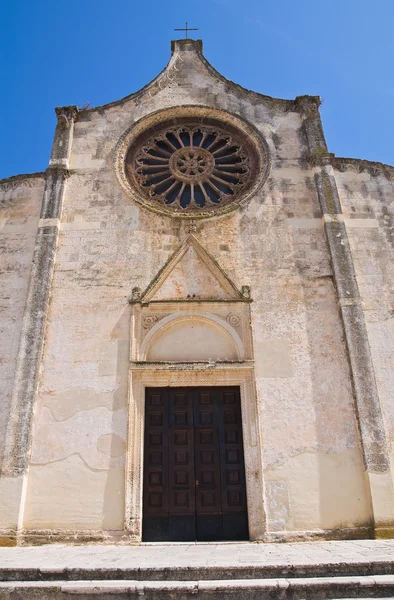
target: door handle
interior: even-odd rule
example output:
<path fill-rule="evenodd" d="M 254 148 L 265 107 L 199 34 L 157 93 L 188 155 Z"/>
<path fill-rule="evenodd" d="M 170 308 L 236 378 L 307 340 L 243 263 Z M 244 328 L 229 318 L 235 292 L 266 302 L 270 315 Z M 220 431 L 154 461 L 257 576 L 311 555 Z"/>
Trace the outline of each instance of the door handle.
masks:
<path fill-rule="evenodd" d="M 199 486 L 199 482 L 197 479 L 195 482 L 195 486 L 198 487 Z"/>

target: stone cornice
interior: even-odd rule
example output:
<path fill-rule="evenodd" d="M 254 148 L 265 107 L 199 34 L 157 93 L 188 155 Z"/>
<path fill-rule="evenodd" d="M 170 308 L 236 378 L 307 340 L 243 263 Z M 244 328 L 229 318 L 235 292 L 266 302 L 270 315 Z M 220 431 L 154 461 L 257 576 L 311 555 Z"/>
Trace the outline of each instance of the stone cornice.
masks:
<path fill-rule="evenodd" d="M 378 162 L 370 161 L 361 159 L 337 157 L 333 156 L 331 165 L 339 171 L 342 172 L 352 171 L 358 173 L 363 173 L 365 172 L 372 176 L 382 176 L 390 181 L 394 181 L 394 166 L 389 165 Z"/>
<path fill-rule="evenodd" d="M 126 102 L 131 101 L 139 102 L 142 96 L 146 93 L 152 95 L 159 91 L 169 83 L 176 79 L 177 75 L 182 64 L 182 54 L 186 52 L 194 52 L 209 73 L 218 80 L 225 84 L 227 93 L 233 91 L 234 93 L 248 98 L 251 103 L 256 104 L 263 102 L 269 106 L 276 109 L 281 112 L 301 112 L 301 105 L 305 106 L 320 105 L 320 98 L 313 96 L 302 96 L 292 100 L 276 98 L 250 90 L 228 79 L 221 74 L 207 61 L 202 52 L 202 40 L 183 39 L 171 41 L 171 48 L 172 54 L 170 60 L 164 69 L 150 82 L 139 90 L 119 100 L 95 107 L 84 109 L 79 112 L 81 116 L 119 106 Z"/>
<path fill-rule="evenodd" d="M 19 186 L 24 185 L 27 187 L 33 187 L 35 183 L 35 180 L 45 179 L 45 172 L 36 172 L 38 173 L 27 174 L 23 174 L 17 175 L 2 179 L 0 179 L 0 190 L 6 191 L 17 188 Z"/>
<path fill-rule="evenodd" d="M 367 173 L 373 177 L 382 176 L 390 181 L 394 181 L 394 166 L 379 162 L 353 158 L 337 157 L 335 155 L 324 150 L 319 151 L 319 150 L 309 155 L 308 162 L 312 167 L 330 165 L 337 170 L 341 172 L 351 171 L 357 173 Z"/>

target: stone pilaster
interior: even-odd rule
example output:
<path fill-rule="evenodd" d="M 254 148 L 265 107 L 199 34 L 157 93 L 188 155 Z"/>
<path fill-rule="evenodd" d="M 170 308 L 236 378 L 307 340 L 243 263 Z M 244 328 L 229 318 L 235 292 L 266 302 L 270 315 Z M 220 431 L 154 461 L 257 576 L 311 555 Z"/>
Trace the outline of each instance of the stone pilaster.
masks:
<path fill-rule="evenodd" d="M 4 459 L 1 476 L 2 482 L 9 489 L 8 496 L 12 498 L 12 505 L 5 508 L 9 511 L 9 532 L 16 531 L 22 525 L 25 482 L 29 459 L 31 424 L 43 347 L 48 305 L 58 239 L 62 204 L 72 143 L 74 126 L 78 111 L 75 106 L 56 108 L 58 119 L 49 167 L 46 172 L 46 180 L 44 194 L 34 252 L 31 272 L 17 358 L 9 421 L 7 428 Z"/>
<path fill-rule="evenodd" d="M 304 96 L 296 99 L 296 104 L 304 118 L 304 126 L 309 146 L 311 163 L 315 166 L 315 181 L 322 211 L 325 230 L 331 261 L 334 281 L 336 288 L 348 354 L 365 467 L 370 491 L 375 531 L 376 536 L 391 536 L 394 532 L 394 488 L 390 468 L 388 448 L 383 419 L 362 306 L 346 229 L 342 214 L 340 199 L 332 166 L 333 155 L 328 153 L 318 109 L 319 105 L 318 98 Z"/>

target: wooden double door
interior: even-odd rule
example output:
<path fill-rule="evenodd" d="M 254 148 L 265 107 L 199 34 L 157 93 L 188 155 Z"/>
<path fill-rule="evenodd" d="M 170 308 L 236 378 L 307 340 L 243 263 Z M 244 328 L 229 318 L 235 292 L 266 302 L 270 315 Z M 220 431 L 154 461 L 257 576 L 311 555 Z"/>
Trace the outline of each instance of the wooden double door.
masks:
<path fill-rule="evenodd" d="M 202 387 L 198 388 L 150 388 L 146 389 L 143 507 L 143 541 L 179 541 L 248 540 L 248 528 L 242 425 L 239 387 Z"/>

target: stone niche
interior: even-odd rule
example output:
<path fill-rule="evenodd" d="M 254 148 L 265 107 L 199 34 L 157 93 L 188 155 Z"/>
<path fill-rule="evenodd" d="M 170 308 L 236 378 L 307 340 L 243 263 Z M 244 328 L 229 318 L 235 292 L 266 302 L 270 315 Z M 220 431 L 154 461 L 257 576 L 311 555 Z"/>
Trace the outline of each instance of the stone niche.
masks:
<path fill-rule="evenodd" d="M 133 291 L 133 312 L 131 354 L 132 362 L 194 362 L 243 361 L 252 359 L 252 351 L 249 310 L 250 301 L 248 288 L 239 291 L 217 264 L 202 247 L 194 236 L 190 235 L 181 245 L 143 294 Z"/>
<path fill-rule="evenodd" d="M 143 293 L 134 288 L 132 296 L 131 350 L 129 412 L 129 436 L 126 484 L 126 528 L 132 540 L 141 541 L 142 511 L 142 460 L 143 452 L 145 387 L 180 387 L 236 385 L 240 387 L 241 397 L 250 540 L 262 539 L 265 531 L 262 478 L 262 462 L 260 436 L 260 409 L 256 399 L 250 316 L 250 289 L 246 286 L 239 290 L 202 246 L 194 235 L 189 235 Z"/>

